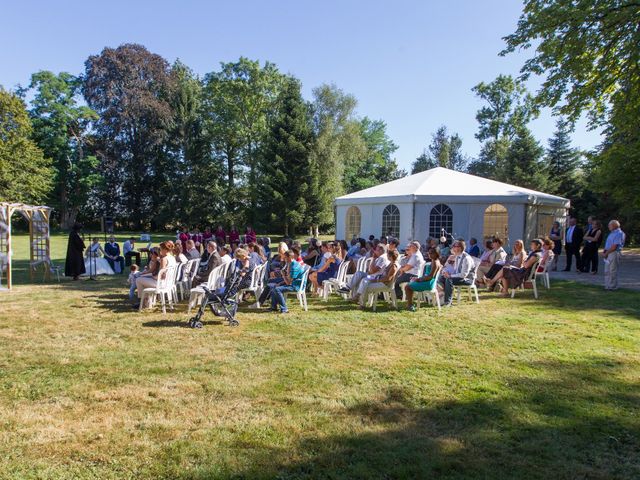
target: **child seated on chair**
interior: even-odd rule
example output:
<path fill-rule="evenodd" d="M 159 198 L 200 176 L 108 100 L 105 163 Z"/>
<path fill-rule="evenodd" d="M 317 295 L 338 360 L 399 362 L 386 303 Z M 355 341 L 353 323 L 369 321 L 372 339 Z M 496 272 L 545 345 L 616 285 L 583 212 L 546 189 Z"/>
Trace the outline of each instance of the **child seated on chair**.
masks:
<path fill-rule="evenodd" d="M 136 285 L 136 281 L 137 277 L 141 275 L 138 265 L 132 264 L 130 267 L 130 273 L 127 282 L 130 286 L 129 297 L 130 300 L 133 300 L 135 296 Z"/>

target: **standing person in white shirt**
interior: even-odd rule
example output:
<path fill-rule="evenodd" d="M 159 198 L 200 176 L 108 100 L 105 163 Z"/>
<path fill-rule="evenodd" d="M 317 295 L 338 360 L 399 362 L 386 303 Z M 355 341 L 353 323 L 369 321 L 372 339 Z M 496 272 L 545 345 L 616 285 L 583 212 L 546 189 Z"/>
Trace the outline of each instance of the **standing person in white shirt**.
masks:
<path fill-rule="evenodd" d="M 615 220 L 611 220 L 608 225 L 610 232 L 606 240 L 603 252 L 605 273 L 604 275 L 605 281 L 605 289 L 610 291 L 618 289 L 618 270 L 622 249 L 625 243 L 626 237 L 623 231 L 621 230 L 619 221 Z"/>
<path fill-rule="evenodd" d="M 455 258 L 454 269 L 453 274 L 445 270 L 440 278 L 440 282 L 444 284 L 444 306 L 451 306 L 453 298 L 453 290 L 455 285 L 470 285 L 474 282 L 475 268 L 475 264 L 471 256 L 465 250 L 465 242 L 462 240 L 456 240 L 452 245 L 451 250 Z"/>
<path fill-rule="evenodd" d="M 397 273 L 394 287 L 397 299 L 402 297 L 402 291 L 401 284 L 410 282 L 413 277 L 418 277 L 422 276 L 422 271 L 425 263 L 424 258 L 421 252 L 421 244 L 417 241 L 413 241 L 407 245 L 405 252 L 407 256 L 404 263 L 400 268 Z"/>

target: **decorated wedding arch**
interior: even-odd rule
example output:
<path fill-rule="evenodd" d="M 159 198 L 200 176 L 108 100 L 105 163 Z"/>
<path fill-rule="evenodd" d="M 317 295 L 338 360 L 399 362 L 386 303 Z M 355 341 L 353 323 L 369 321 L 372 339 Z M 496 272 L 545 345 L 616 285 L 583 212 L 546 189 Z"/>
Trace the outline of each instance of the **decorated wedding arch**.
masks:
<path fill-rule="evenodd" d="M 30 278 L 33 279 L 38 270 L 42 270 L 44 278 L 48 279 L 52 269 L 50 253 L 50 237 L 49 224 L 51 208 L 46 206 L 33 206 L 20 203 L 0 202 L 0 286 L 4 277 L 6 288 L 11 289 L 12 285 L 11 266 L 12 253 L 11 218 L 14 212 L 19 212 L 29 223 L 30 249 Z"/>

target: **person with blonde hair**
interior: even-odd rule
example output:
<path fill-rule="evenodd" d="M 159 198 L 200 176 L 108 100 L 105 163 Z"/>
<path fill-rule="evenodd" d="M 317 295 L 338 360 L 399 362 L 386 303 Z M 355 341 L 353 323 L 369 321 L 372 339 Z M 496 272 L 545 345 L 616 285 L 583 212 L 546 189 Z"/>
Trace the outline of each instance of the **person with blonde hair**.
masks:
<path fill-rule="evenodd" d="M 617 290 L 618 286 L 618 269 L 623 247 L 627 237 L 621 229 L 619 221 L 615 220 L 611 220 L 608 225 L 610 233 L 607 237 L 603 251 L 605 274 L 605 290 Z"/>

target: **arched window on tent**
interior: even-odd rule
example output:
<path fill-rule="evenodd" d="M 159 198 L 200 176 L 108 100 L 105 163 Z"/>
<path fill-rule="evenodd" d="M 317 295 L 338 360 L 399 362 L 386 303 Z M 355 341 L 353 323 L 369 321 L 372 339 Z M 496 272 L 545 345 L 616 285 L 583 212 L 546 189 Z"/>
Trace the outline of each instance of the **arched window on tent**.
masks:
<path fill-rule="evenodd" d="M 347 240 L 356 237 L 356 238 L 360 237 L 361 223 L 361 213 L 358 207 L 352 206 L 347 210 L 346 219 L 346 229 L 345 236 Z"/>
<path fill-rule="evenodd" d="M 400 220 L 400 212 L 398 207 L 392 204 L 387 205 L 383 211 L 382 218 L 382 236 L 391 236 L 395 238 L 399 238 Z"/>
<path fill-rule="evenodd" d="M 440 238 L 442 234 L 442 229 L 447 230 L 445 231 L 452 235 L 453 225 L 453 216 L 451 208 L 444 204 L 438 204 L 431 209 L 429 221 L 429 236 L 432 238 Z"/>
<path fill-rule="evenodd" d="M 499 237 L 506 243 L 508 236 L 508 211 L 502 204 L 491 204 L 486 209 L 484 215 L 484 219 L 483 238 L 486 240 L 495 237 Z"/>

